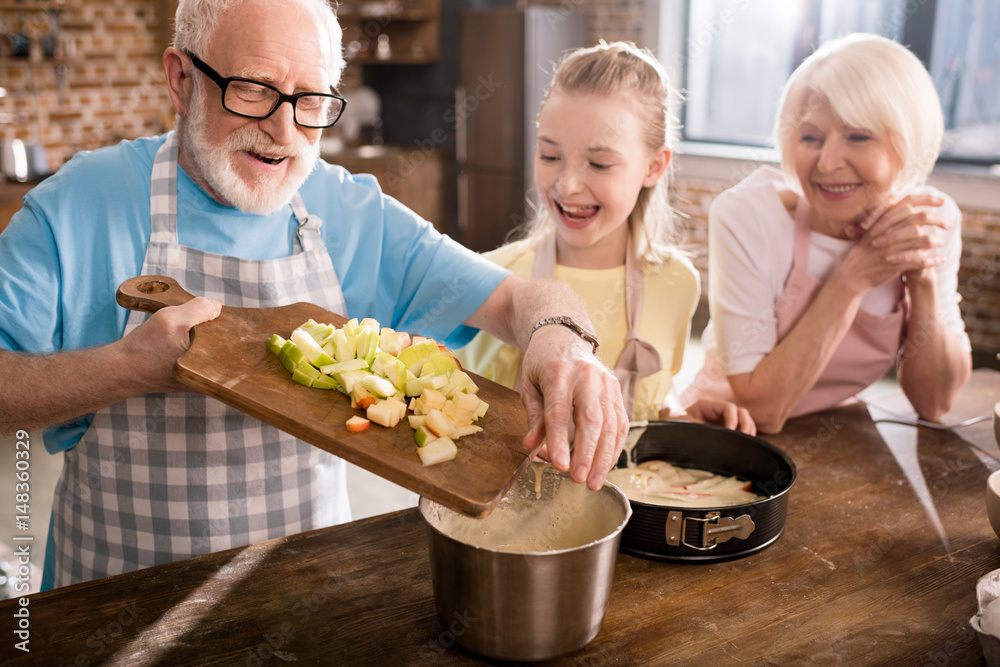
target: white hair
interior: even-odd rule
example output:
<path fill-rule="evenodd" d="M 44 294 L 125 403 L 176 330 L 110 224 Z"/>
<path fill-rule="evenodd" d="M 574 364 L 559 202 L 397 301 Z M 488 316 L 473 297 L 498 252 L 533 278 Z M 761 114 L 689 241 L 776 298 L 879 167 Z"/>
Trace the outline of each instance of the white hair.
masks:
<path fill-rule="evenodd" d="M 206 44 L 219 24 L 221 16 L 228 10 L 239 5 L 246 0 L 179 0 L 174 22 L 174 31 L 173 46 L 182 51 L 195 53 Z M 326 0 L 288 0 L 313 13 L 317 20 L 316 22 L 324 28 L 329 38 L 329 73 L 331 84 L 336 87 L 345 65 L 342 52 L 342 30 L 330 5 Z"/>
<path fill-rule="evenodd" d="M 902 45 L 878 35 L 857 33 L 826 42 L 803 62 L 793 73 L 785 85 L 775 126 L 775 142 L 781 153 L 783 169 L 789 184 L 801 193 L 801 186 L 795 173 L 793 154 L 798 124 L 811 103 L 827 103 L 838 118 L 851 127 L 885 133 L 902 164 L 895 186 L 903 189 L 922 185 L 938 158 L 944 134 L 944 124 L 940 101 L 930 75 L 918 58 Z"/>

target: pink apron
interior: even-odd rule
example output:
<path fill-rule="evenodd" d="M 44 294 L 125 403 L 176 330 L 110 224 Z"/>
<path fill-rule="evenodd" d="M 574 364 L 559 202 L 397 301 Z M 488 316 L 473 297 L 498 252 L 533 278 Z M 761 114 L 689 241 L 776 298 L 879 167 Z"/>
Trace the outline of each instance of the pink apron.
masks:
<path fill-rule="evenodd" d="M 833 407 L 873 384 L 893 367 L 903 339 L 908 305 L 902 280 L 897 278 L 899 299 L 896 306 L 888 315 L 877 315 L 860 308 L 852 325 L 841 342 L 817 383 L 803 398 L 790 415 L 792 417 Z M 811 230 L 806 217 L 805 199 L 800 196 L 796 211 L 793 263 L 790 275 L 779 301 L 783 307 L 776 309 L 778 342 L 784 339 L 805 312 L 824 283 L 807 273 L 810 234 Z"/>
<path fill-rule="evenodd" d="M 872 384 L 892 368 L 903 340 L 908 306 L 902 280 L 897 278 L 899 299 L 893 311 L 886 315 L 877 315 L 860 308 L 854 321 L 817 382 L 790 413 L 791 417 L 834 407 Z M 792 268 L 784 289 L 775 306 L 777 337 L 779 344 L 804 314 L 824 283 L 807 273 L 811 230 L 806 215 L 805 199 L 800 197 L 796 209 Z M 706 362 L 691 387 L 684 394 L 685 405 L 696 399 L 708 397 L 736 401 L 720 363 L 717 343 L 713 333 L 706 342 Z"/>
<path fill-rule="evenodd" d="M 638 329 L 642 316 L 644 284 L 644 276 L 636 261 L 634 242 L 630 234 L 628 251 L 626 257 L 626 313 L 628 320 L 628 332 L 625 345 L 612 372 L 621 384 L 623 400 L 629 419 L 633 419 L 636 386 L 639 379 L 659 372 L 662 368 L 661 358 L 654 346 L 638 338 Z M 555 232 L 551 231 L 538 245 L 532 269 L 532 279 L 553 279 L 555 275 L 556 257 L 556 243 Z M 520 390 L 520 370 L 516 387 Z"/>

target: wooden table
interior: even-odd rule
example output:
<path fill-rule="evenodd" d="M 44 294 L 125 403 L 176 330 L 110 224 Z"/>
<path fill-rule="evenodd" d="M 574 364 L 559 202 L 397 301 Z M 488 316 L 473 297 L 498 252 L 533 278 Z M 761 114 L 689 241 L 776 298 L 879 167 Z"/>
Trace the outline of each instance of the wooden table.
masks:
<path fill-rule="evenodd" d="M 990 530 L 984 507 L 985 480 L 1000 462 L 989 421 L 948 432 L 886 422 L 883 410 L 854 405 L 791 421 L 782 434 L 768 438 L 793 456 L 799 477 L 791 492 L 785 533 L 776 544 L 753 556 L 725 563 L 698 565 L 664 564 L 619 554 L 609 609 L 598 637 L 580 652 L 550 663 L 563 665 L 706 664 L 980 665 L 983 654 L 967 620 L 976 612 L 975 583 L 979 577 L 1000 566 L 1000 540 Z M 423 522 L 413 509 L 29 596 L 31 653 L 16 651 L 10 630 L 3 631 L 0 662 L 6 665 L 274 665 L 292 661 L 301 665 L 473 665 L 487 662 L 453 644 L 468 618 L 443 629 L 435 615 Z M 1000 397 L 1000 372 L 978 370 L 945 420 L 947 424 L 990 413 Z M 908 413 L 908 405 L 898 391 L 873 400 L 883 407 Z M 3 627 L 10 629 L 17 600 L 0 602 Z"/>

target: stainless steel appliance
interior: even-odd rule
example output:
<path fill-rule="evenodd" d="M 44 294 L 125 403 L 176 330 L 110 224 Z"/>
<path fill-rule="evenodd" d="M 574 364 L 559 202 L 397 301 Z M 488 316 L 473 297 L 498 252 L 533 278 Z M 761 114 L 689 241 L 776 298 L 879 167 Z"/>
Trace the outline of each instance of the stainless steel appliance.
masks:
<path fill-rule="evenodd" d="M 456 89 L 455 119 L 457 132 L 458 184 L 458 225 L 460 241 L 476 251 L 490 250 L 502 244 L 509 231 L 528 217 L 526 199 L 532 180 L 536 119 L 555 64 L 566 50 L 587 45 L 586 20 L 582 12 L 556 8 L 529 7 L 520 9 L 494 9 L 462 12 L 459 21 L 459 84 Z"/>

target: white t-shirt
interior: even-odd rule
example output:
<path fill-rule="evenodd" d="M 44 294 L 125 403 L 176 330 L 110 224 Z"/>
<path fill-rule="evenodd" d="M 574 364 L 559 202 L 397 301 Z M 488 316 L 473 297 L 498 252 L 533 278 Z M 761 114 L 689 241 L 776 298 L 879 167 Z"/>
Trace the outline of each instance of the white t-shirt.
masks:
<path fill-rule="evenodd" d="M 781 172 L 771 167 L 761 167 L 744 180 L 715 199 L 709 211 L 709 298 L 711 317 L 706 342 L 726 350 L 739 350 L 738 354 L 719 356 L 727 376 L 750 372 L 777 344 L 775 306 L 784 289 L 793 263 L 794 221 L 783 204 L 778 192 L 788 190 Z M 920 191 L 945 198 L 945 204 L 933 209 L 951 225 L 949 230 L 933 229 L 945 237 L 944 262 L 938 268 L 938 298 L 944 323 L 963 340 L 967 349 L 971 349 L 959 308 L 960 296 L 957 291 L 958 271 L 961 253 L 961 211 L 953 200 L 934 188 L 926 187 Z M 814 231 L 810 235 L 808 274 L 825 282 L 842 262 L 853 245 L 852 241 L 833 238 Z M 898 294 L 895 282 L 889 282 L 872 290 L 863 297 L 861 308 L 877 315 L 889 314 L 896 305 Z"/>

